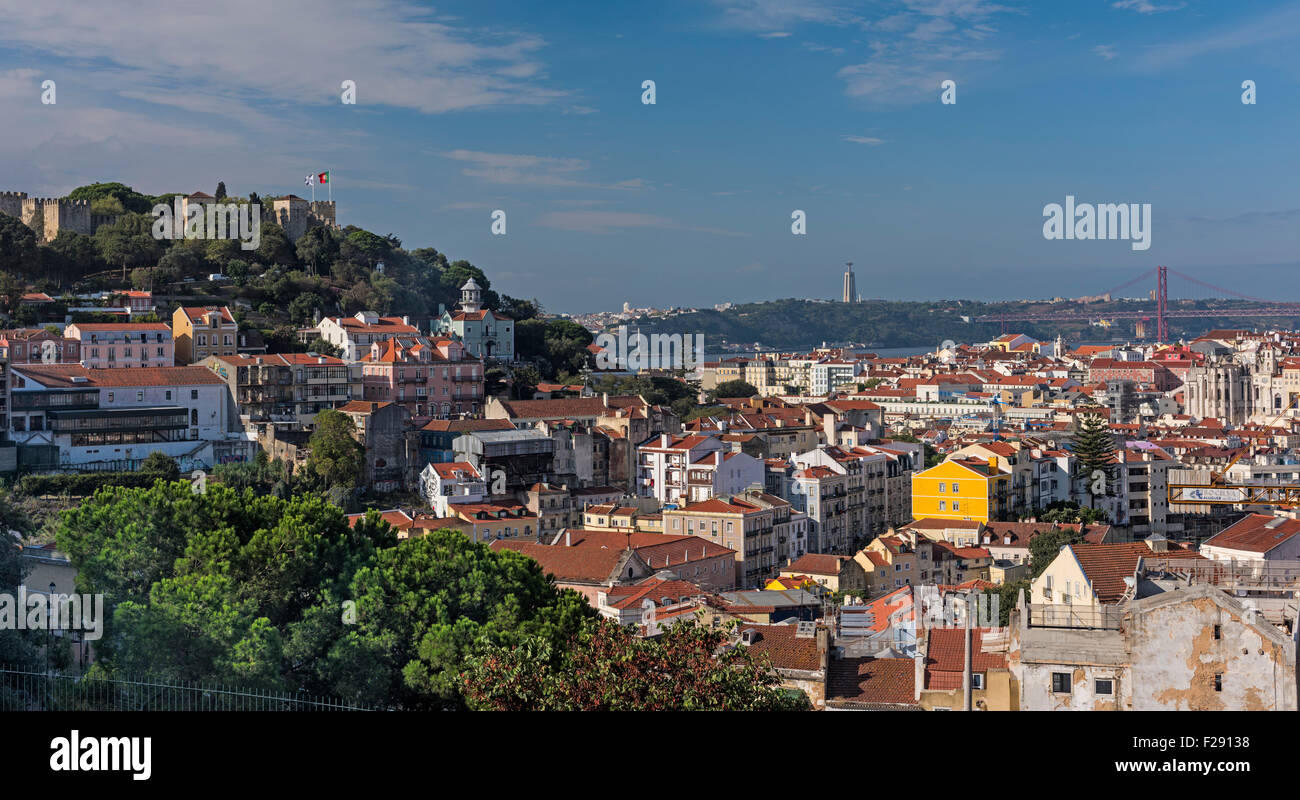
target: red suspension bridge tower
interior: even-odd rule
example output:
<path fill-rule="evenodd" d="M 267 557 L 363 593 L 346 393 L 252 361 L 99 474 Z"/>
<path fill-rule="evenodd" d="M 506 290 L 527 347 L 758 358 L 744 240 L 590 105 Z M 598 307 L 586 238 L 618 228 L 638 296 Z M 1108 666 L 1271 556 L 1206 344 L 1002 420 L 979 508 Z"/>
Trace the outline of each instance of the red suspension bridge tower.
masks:
<path fill-rule="evenodd" d="M 1157 266 L 1157 341 L 1163 343 L 1168 341 L 1167 314 L 1167 302 L 1168 290 L 1166 266 Z"/>

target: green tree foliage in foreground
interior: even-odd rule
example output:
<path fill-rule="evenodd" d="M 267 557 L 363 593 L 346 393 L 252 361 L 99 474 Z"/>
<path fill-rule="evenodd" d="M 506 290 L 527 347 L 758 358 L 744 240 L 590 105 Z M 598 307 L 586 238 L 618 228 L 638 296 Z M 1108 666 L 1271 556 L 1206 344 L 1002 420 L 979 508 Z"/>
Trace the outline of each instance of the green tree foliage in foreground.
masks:
<path fill-rule="evenodd" d="M 326 488 L 343 487 L 353 487 L 362 483 L 365 469 L 365 454 L 363 445 L 354 438 L 355 426 L 350 417 L 336 410 L 328 409 L 319 413 L 315 418 L 315 429 L 309 440 L 310 451 L 306 465 L 307 472 L 316 475 Z"/>
<path fill-rule="evenodd" d="M 512 551 L 495 552 L 448 529 L 398 545 L 392 529 L 374 512 L 350 528 L 340 509 L 316 495 L 302 494 L 286 499 L 209 482 L 205 493 L 194 494 L 188 482 L 159 482 L 148 488 L 105 487 L 86 502 L 62 513 L 55 540 L 78 569 L 78 591 L 105 594 L 107 623 L 95 669 L 110 674 L 146 674 L 169 680 L 217 682 L 270 690 L 327 694 L 358 704 L 406 709 L 463 708 L 459 679 L 468 659 L 494 646 L 510 648 L 532 638 L 559 643 L 568 640 L 594 612 L 577 593 L 557 590 L 534 561 Z"/>
<path fill-rule="evenodd" d="M 25 572 L 19 539 L 10 534 L 11 530 L 25 536 L 32 532 L 33 524 L 25 512 L 13 504 L 7 491 L 0 490 L 0 595 L 16 598 L 18 585 L 22 582 Z M 3 620 L 4 612 L 0 611 L 0 657 L 0 664 L 32 668 L 38 663 L 38 651 L 33 641 L 33 632 L 15 630 L 15 620 Z M 11 613 L 25 613 L 25 609 L 10 608 Z"/>
<path fill-rule="evenodd" d="M 723 649 L 728 633 L 680 621 L 658 639 L 636 638 L 632 629 L 605 619 L 587 624 L 574 640 L 557 647 L 553 640 L 534 637 L 516 647 L 497 647 L 474 659 L 462 682 L 471 708 L 494 710 L 607 710 L 611 711 L 672 710 L 727 710 L 740 711 L 807 710 L 807 698 L 778 689 L 780 680 L 766 657 L 757 657 L 743 646 Z"/>

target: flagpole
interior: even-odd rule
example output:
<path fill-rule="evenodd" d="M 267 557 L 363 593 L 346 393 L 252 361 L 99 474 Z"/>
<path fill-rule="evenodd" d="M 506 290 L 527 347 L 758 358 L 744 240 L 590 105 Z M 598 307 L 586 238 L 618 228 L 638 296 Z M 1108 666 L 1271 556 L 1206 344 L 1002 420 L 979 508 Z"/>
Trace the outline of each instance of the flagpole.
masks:
<path fill-rule="evenodd" d="M 328 192 L 329 201 L 332 202 L 332 190 L 333 178 L 331 170 L 327 170 L 327 174 L 328 178 L 327 182 Z"/>

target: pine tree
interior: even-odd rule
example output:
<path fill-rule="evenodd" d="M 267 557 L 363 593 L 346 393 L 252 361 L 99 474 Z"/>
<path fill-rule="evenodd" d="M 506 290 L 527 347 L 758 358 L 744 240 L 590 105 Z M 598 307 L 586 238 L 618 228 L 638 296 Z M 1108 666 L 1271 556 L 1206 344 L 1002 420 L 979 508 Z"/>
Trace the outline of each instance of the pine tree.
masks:
<path fill-rule="evenodd" d="M 1114 494 L 1112 488 L 1116 447 L 1114 440 L 1105 422 L 1098 416 L 1091 414 L 1085 416 L 1079 421 L 1073 451 L 1078 461 L 1080 473 L 1084 478 L 1091 496 L 1109 496 Z M 1104 491 L 1098 493 L 1094 488 L 1094 476 L 1100 471 L 1104 477 Z"/>
<path fill-rule="evenodd" d="M 221 200 L 227 198 L 227 193 L 226 186 L 223 181 L 219 181 L 216 191 L 215 196 L 216 199 Z"/>

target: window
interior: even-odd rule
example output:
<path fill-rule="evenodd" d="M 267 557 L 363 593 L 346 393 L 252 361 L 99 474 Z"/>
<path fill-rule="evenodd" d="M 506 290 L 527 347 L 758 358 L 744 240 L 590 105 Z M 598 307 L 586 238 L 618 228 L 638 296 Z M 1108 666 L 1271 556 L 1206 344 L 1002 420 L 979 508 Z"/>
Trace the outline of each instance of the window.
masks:
<path fill-rule="evenodd" d="M 1071 694 L 1071 677 L 1070 673 L 1058 672 L 1052 672 L 1052 692 L 1060 694 Z"/>
<path fill-rule="evenodd" d="M 953 482 L 952 487 L 952 492 L 954 493 L 958 493 L 959 491 L 959 485 L 957 482 Z"/>
<path fill-rule="evenodd" d="M 1213 626 L 1213 637 L 1215 640 L 1219 640 L 1222 638 L 1221 633 L 1221 625 L 1217 624 Z"/>
<path fill-rule="evenodd" d="M 959 501 L 955 500 L 954 500 L 952 504 L 952 510 L 955 511 L 959 511 L 960 509 L 959 505 Z"/>
<path fill-rule="evenodd" d="M 190 425 L 198 425 L 198 413 L 197 409 L 191 409 L 191 418 Z"/>
<path fill-rule="evenodd" d="M 945 483 L 941 482 L 938 485 L 938 491 L 941 493 L 945 493 Z"/>
<path fill-rule="evenodd" d="M 1113 679 L 1097 679 L 1095 682 L 1095 694 L 1100 695 L 1113 695 Z"/>
<path fill-rule="evenodd" d="M 137 402 L 142 402 L 144 398 L 144 392 L 142 391 L 137 391 Z"/>
<path fill-rule="evenodd" d="M 198 398 L 198 391 L 197 389 L 193 389 L 192 391 L 191 389 L 191 400 L 197 400 Z"/>
<path fill-rule="evenodd" d="M 172 400 L 172 391 L 169 390 L 165 392 L 165 399 L 169 401 Z"/>
<path fill-rule="evenodd" d="M 971 677 L 971 689 L 981 690 L 984 689 L 984 673 L 973 673 Z"/>
<path fill-rule="evenodd" d="M 207 338 L 206 335 L 198 335 L 198 346 L 206 346 L 207 342 Z"/>
<path fill-rule="evenodd" d="M 1222 692 L 1222 683 L 1223 673 L 1214 673 L 1214 688 L 1216 692 Z"/>
<path fill-rule="evenodd" d="M 107 399 L 110 404 L 114 401 L 114 393 L 110 391 L 110 392 L 107 393 Z"/>
<path fill-rule="evenodd" d="M 938 508 L 941 512 L 946 510 L 946 501 L 940 500 L 938 504 Z"/>

